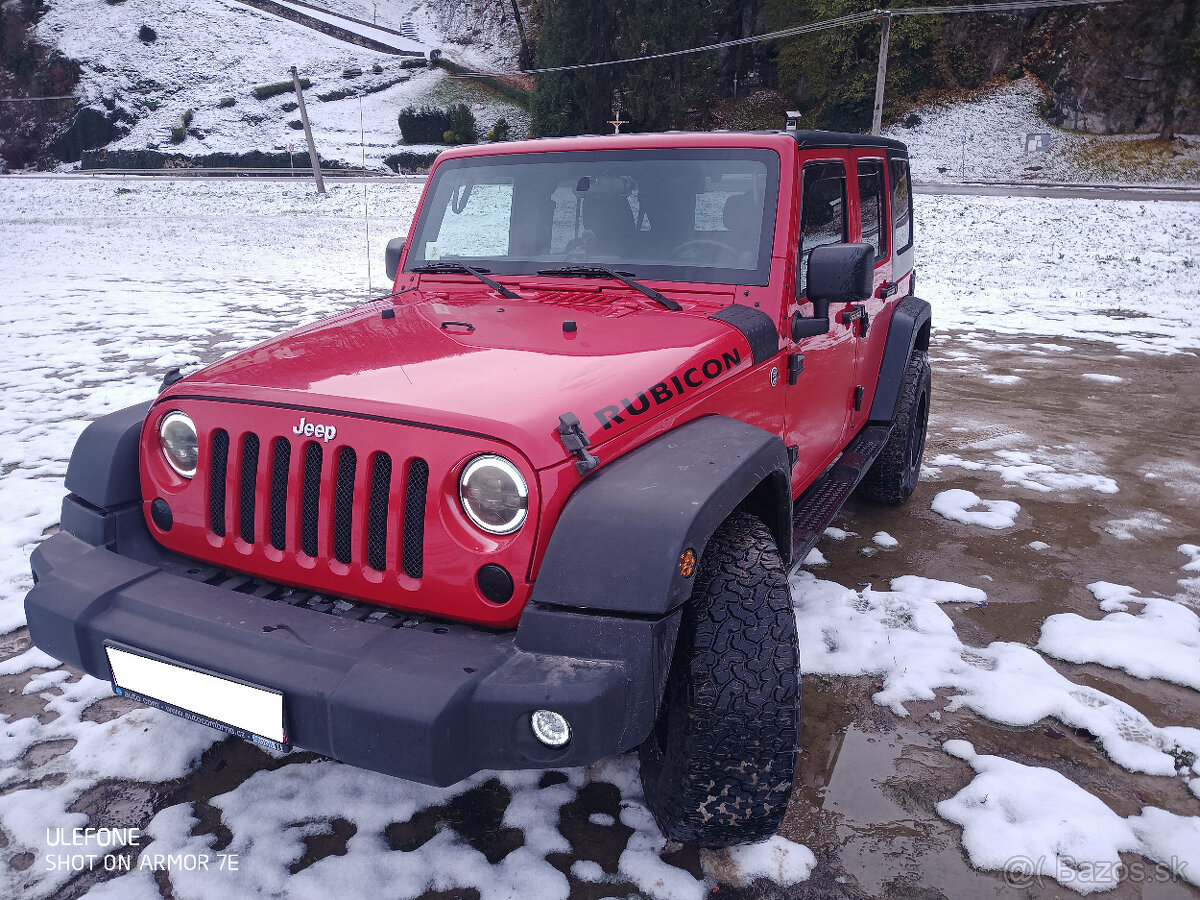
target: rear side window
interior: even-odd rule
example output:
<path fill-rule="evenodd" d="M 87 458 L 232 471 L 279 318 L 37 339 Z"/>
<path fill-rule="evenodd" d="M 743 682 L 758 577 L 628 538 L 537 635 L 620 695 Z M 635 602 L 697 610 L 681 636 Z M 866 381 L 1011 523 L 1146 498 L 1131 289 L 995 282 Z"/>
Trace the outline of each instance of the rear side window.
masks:
<path fill-rule="evenodd" d="M 840 162 L 807 163 L 802 169 L 802 209 L 800 251 L 800 278 L 807 296 L 807 274 L 809 257 L 814 249 L 822 245 L 844 242 L 848 239 L 846 192 L 846 174 L 844 165 Z"/>
<path fill-rule="evenodd" d="M 888 230 L 885 226 L 884 181 L 882 160 L 859 160 L 857 167 L 862 241 L 874 247 L 876 262 L 887 258 Z"/>
<path fill-rule="evenodd" d="M 892 223 L 896 253 L 903 253 L 911 247 L 913 240 L 913 231 L 911 197 L 911 187 L 907 160 L 899 159 L 890 159 Z"/>

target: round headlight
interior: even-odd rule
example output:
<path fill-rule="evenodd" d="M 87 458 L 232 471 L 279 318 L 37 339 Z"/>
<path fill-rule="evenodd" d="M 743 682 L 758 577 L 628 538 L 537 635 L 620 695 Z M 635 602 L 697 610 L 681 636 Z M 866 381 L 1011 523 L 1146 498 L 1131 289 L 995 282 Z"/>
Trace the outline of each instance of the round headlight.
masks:
<path fill-rule="evenodd" d="M 474 458 L 465 468 L 459 481 L 459 494 L 463 509 L 474 524 L 483 530 L 493 534 L 510 534 L 519 529 L 526 519 L 528 511 L 528 489 L 525 481 L 517 467 L 501 456 L 485 455 Z"/>
<path fill-rule="evenodd" d="M 191 419 L 183 412 L 177 410 L 169 413 L 163 418 L 159 428 L 160 443 L 167 462 L 175 472 L 186 478 L 192 478 L 196 473 L 198 458 L 198 441 L 197 432 Z"/>

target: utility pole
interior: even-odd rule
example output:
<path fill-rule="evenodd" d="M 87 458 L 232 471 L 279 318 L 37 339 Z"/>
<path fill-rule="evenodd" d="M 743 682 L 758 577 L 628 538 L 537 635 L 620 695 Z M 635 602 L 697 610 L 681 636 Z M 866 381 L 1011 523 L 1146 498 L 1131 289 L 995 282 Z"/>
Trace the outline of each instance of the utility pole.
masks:
<path fill-rule="evenodd" d="M 318 155 L 316 150 L 306 109 L 300 82 L 296 66 L 292 66 L 290 70 L 299 107 L 302 123 L 308 146 L 311 165 L 319 196 L 326 193 L 320 168 Z"/>
<path fill-rule="evenodd" d="M 882 26 L 874 104 L 873 121 L 871 135 L 880 135 L 881 131 L 888 52 L 892 13 L 882 10 L 877 17 L 882 19 Z"/>

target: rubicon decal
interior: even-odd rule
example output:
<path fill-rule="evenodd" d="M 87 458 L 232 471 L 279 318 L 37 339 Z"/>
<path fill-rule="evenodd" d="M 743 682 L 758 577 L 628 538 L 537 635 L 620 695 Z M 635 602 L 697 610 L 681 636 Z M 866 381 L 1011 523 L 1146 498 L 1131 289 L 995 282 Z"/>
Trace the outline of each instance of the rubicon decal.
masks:
<path fill-rule="evenodd" d="M 701 387 L 705 381 L 715 380 L 741 363 L 740 350 L 734 348 L 729 351 L 723 352 L 719 358 L 713 357 L 698 366 L 693 366 L 675 374 L 637 394 L 635 399 L 623 398 L 620 405 L 606 406 L 593 413 L 605 431 L 615 424 L 622 424 L 626 421 L 622 411 L 629 416 L 638 416 L 657 406 L 661 405 Z"/>
<path fill-rule="evenodd" d="M 306 436 L 322 438 L 326 442 L 332 441 L 336 435 L 336 426 L 330 425 L 316 424 L 312 422 L 308 422 L 305 417 L 301 417 L 299 424 L 293 427 L 293 432 L 299 436 Z"/>

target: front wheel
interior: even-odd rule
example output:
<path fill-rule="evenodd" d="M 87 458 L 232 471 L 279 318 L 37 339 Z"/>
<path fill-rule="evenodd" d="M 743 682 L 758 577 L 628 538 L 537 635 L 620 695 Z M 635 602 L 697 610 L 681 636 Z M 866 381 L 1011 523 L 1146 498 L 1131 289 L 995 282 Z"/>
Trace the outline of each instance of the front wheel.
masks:
<path fill-rule="evenodd" d="M 931 392 L 931 370 L 927 353 L 913 350 L 905 371 L 892 432 L 887 443 L 859 485 L 860 494 L 874 501 L 890 505 L 901 505 L 909 499 L 917 485 L 926 438 Z"/>
<path fill-rule="evenodd" d="M 736 512 L 717 529 L 702 557 L 691 597 L 685 608 L 663 702 L 656 725 L 639 750 L 642 782 L 647 803 L 664 834 L 673 840 L 707 846 L 720 846 L 763 839 L 775 833 L 783 818 L 792 789 L 797 755 L 800 701 L 796 623 L 783 564 L 773 539 L 760 519 Z"/>

